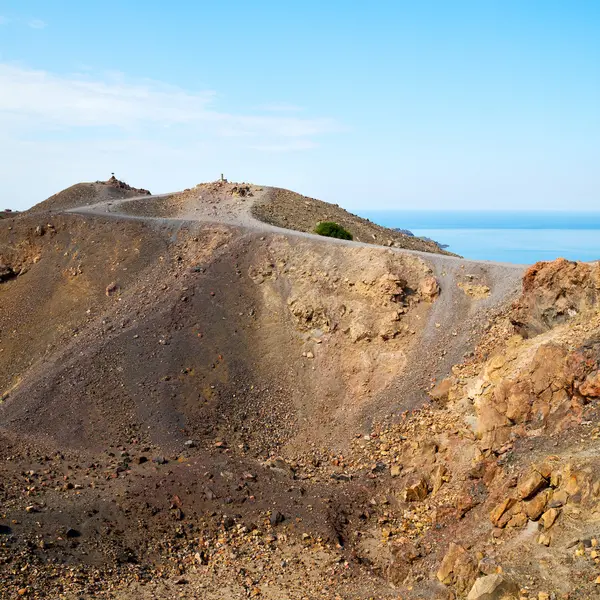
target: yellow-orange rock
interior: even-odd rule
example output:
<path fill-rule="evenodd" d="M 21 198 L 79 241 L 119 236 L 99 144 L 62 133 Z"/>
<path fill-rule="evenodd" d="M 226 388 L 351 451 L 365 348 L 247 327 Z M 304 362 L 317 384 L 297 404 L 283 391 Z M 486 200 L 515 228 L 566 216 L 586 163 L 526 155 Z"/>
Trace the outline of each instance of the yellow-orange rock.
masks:
<path fill-rule="evenodd" d="M 549 529 L 555 523 L 557 519 L 560 514 L 560 510 L 555 508 L 551 508 L 543 514 L 541 520 L 543 524 L 545 529 Z"/>
<path fill-rule="evenodd" d="M 530 520 L 538 520 L 545 510 L 546 507 L 552 494 L 551 490 L 543 490 L 530 500 L 523 503 L 523 508 L 524 512 Z"/>
<path fill-rule="evenodd" d="M 534 470 L 520 481 L 518 485 L 518 494 L 523 499 L 527 499 L 546 487 L 548 486 L 548 482 L 538 471 Z"/>
<path fill-rule="evenodd" d="M 490 516 L 490 520 L 493 525 L 497 526 L 504 514 L 512 507 L 517 503 L 516 499 L 512 498 L 507 498 L 499 504 L 491 511 Z"/>

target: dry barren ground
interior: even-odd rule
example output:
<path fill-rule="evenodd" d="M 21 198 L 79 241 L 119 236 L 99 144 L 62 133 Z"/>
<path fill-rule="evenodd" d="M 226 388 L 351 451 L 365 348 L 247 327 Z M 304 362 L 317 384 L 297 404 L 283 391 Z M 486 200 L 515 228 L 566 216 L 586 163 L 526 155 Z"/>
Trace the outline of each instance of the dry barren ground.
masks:
<path fill-rule="evenodd" d="M 592 266 L 561 263 L 529 269 L 522 287 L 523 267 L 467 261 L 437 252 L 435 247 L 346 216 L 338 208 L 271 188 L 216 182 L 166 196 L 145 196 L 119 185 L 89 184 L 82 196 L 71 188 L 30 212 L 0 221 L 0 383 L 3 394 L 0 404 L 0 598 L 465 598 L 474 586 L 494 585 L 514 598 L 589 598 L 596 590 L 595 499 L 600 492 L 595 463 L 596 409 L 596 272 Z M 326 239 L 310 234 L 312 220 L 335 219 L 355 233 L 356 243 Z"/>

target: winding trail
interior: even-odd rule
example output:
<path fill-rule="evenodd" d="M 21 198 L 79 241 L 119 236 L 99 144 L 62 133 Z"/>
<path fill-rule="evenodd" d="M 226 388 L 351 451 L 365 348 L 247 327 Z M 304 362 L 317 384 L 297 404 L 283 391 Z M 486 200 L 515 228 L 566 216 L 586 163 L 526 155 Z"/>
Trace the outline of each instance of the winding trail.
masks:
<path fill-rule="evenodd" d="M 152 216 L 143 212 L 165 208 L 160 204 L 183 195 L 179 193 L 143 196 L 121 200 L 106 201 L 65 211 L 73 214 L 106 218 L 139 220 L 162 227 L 172 227 L 177 230 L 183 226 L 212 225 L 223 225 L 238 229 L 245 235 L 281 235 L 302 238 L 317 244 L 335 244 L 352 247 L 364 247 L 389 253 L 407 253 L 418 256 L 428 265 L 439 283 L 441 292 L 429 312 L 428 319 L 406 359 L 411 366 L 398 376 L 393 386 L 397 410 L 411 409 L 428 400 L 427 392 L 432 382 L 447 376 L 453 365 L 462 362 L 466 353 L 472 351 L 482 328 L 492 316 L 518 296 L 525 265 L 472 260 L 451 256 L 324 237 L 315 234 L 278 227 L 257 220 L 251 213 L 253 202 L 264 200 L 268 187 L 254 197 L 242 199 L 233 197 L 215 199 L 206 194 L 188 197 L 175 213 L 168 216 Z M 479 298 L 470 297 L 457 285 L 472 282 L 490 288 L 487 297 Z M 382 398 L 382 411 L 390 410 Z"/>

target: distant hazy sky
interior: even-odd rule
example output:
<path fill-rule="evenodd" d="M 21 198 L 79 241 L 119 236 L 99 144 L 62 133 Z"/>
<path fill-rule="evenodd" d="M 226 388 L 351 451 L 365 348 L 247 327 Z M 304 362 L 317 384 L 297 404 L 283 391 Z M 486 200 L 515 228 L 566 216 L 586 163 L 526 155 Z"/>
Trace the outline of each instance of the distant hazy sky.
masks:
<path fill-rule="evenodd" d="M 24 208 L 75 182 L 108 178 L 111 171 L 132 184 L 160 192 L 178 190 L 223 174 L 230 179 L 282 186 L 354 209 L 499 208 L 600 209 L 600 0 L 396 0 L 384 1 L 138 0 L 0 0 L 0 207 Z"/>

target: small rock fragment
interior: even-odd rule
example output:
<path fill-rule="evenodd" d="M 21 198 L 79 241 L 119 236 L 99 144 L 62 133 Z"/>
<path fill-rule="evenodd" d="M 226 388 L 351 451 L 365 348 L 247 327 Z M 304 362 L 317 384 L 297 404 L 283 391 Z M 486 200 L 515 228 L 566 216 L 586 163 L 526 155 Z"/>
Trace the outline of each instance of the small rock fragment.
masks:
<path fill-rule="evenodd" d="M 413 482 L 404 490 L 403 495 L 403 500 L 406 502 L 411 502 L 423 500 L 426 498 L 429 492 L 429 487 L 427 482 L 424 477 L 420 477 L 420 478 Z"/>
<path fill-rule="evenodd" d="M 400 465 L 392 465 L 390 469 L 390 473 L 391 477 L 397 477 L 400 475 L 402 468 L 402 466 Z"/>
<path fill-rule="evenodd" d="M 556 508 L 551 508 L 545 512 L 542 516 L 541 520 L 545 529 L 549 529 L 555 522 L 560 514 L 560 510 Z"/>
<path fill-rule="evenodd" d="M 494 526 L 498 526 L 499 521 L 506 512 L 516 504 L 516 499 L 512 498 L 507 498 L 493 509 L 490 514 L 490 520 Z"/>
<path fill-rule="evenodd" d="M 278 511 L 275 511 L 271 513 L 270 519 L 270 523 L 273 527 L 283 522 L 285 519 L 284 515 Z"/>
<path fill-rule="evenodd" d="M 466 600 L 500 600 L 506 597 L 510 597 L 518 594 L 519 590 L 519 586 L 511 580 L 501 574 L 493 574 L 478 578 L 475 582 L 468 595 Z"/>

